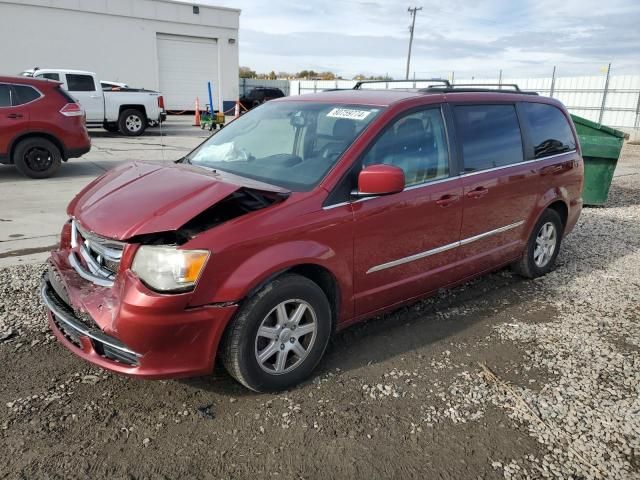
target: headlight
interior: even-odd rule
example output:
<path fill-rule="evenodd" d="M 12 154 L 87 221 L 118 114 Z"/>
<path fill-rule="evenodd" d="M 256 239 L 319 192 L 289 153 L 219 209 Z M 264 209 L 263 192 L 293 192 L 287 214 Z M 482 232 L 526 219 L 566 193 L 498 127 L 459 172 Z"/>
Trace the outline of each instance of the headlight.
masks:
<path fill-rule="evenodd" d="M 132 266 L 132 271 L 146 284 L 153 289 L 165 292 L 187 290 L 195 286 L 206 263 L 210 253 L 205 250 L 180 250 L 176 247 L 142 245 L 137 251 Z"/>

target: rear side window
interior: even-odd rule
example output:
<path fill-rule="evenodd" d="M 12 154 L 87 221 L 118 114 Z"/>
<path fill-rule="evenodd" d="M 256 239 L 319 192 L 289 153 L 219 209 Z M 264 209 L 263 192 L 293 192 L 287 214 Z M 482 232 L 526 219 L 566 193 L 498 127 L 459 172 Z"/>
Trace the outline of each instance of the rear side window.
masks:
<path fill-rule="evenodd" d="M 9 85 L 4 84 L 0 84 L 0 108 L 5 107 L 10 107 L 11 105 L 11 93 Z"/>
<path fill-rule="evenodd" d="M 575 138 L 566 118 L 562 112 L 557 108 L 551 105 L 536 103 L 521 103 L 521 109 L 528 124 L 528 131 L 534 150 L 533 154 L 535 158 L 543 158 L 550 155 L 570 151 L 576 148 Z"/>
<path fill-rule="evenodd" d="M 95 87 L 93 77 L 89 75 L 75 74 L 66 74 L 68 89 L 70 91 L 95 91 Z"/>
<path fill-rule="evenodd" d="M 41 95 L 37 90 L 29 86 L 23 85 L 14 85 L 13 88 L 16 95 L 13 102 L 14 105 L 22 105 L 33 101 L 39 98 Z"/>
<path fill-rule="evenodd" d="M 524 158 L 520 128 L 514 105 L 459 105 L 454 107 L 454 112 L 458 134 L 461 140 L 465 172 L 473 172 L 522 162 Z"/>
<path fill-rule="evenodd" d="M 58 81 L 60 81 L 60 77 L 58 73 L 42 73 L 40 74 L 36 74 L 35 77 L 39 78 L 43 78 Z"/>

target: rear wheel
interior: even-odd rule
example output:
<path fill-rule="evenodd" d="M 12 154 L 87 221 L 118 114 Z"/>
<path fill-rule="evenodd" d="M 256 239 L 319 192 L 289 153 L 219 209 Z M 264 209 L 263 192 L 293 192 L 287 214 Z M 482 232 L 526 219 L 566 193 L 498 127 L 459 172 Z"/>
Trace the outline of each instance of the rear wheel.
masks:
<path fill-rule="evenodd" d="M 34 137 L 20 141 L 16 147 L 13 154 L 13 162 L 20 173 L 31 178 L 38 179 L 48 178 L 56 173 L 60 167 L 61 163 L 61 153 L 57 146 L 49 140 L 39 137 Z"/>
<path fill-rule="evenodd" d="M 290 274 L 277 278 L 259 291 L 244 304 L 226 331 L 221 351 L 222 361 L 231 375 L 248 388 L 260 392 L 284 390 L 305 380 L 312 372 L 324 354 L 330 336 L 332 323 L 329 303 L 323 291 L 317 284 L 305 277 Z"/>
<path fill-rule="evenodd" d="M 527 278 L 534 278 L 542 276 L 546 274 L 553 269 L 560 247 L 563 231 L 563 226 L 562 221 L 558 213 L 550 209 L 545 210 L 536 224 L 529 238 L 525 252 L 522 258 L 516 263 L 513 266 L 514 271 Z"/>
<path fill-rule="evenodd" d="M 122 110 L 118 120 L 118 126 L 121 133 L 128 136 L 138 136 L 143 134 L 147 126 L 147 119 L 145 114 L 139 110 L 135 109 Z"/>

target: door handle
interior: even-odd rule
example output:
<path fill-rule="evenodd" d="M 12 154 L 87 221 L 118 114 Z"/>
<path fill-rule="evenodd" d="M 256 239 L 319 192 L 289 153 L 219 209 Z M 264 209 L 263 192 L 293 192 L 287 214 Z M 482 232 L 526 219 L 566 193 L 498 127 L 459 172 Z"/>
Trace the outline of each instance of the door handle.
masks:
<path fill-rule="evenodd" d="M 21 114 L 16 113 L 12 113 L 7 115 L 7 118 L 14 119 L 21 118 L 24 116 Z"/>
<path fill-rule="evenodd" d="M 91 95 L 90 98 L 100 98 L 100 96 L 98 95 Z"/>
<path fill-rule="evenodd" d="M 486 195 L 490 191 L 486 188 L 480 186 L 470 191 L 465 195 L 470 198 L 480 198 Z"/>
<path fill-rule="evenodd" d="M 446 194 L 436 201 L 435 203 L 439 206 L 444 208 L 449 206 L 457 201 L 458 201 L 459 196 L 455 195 Z"/>

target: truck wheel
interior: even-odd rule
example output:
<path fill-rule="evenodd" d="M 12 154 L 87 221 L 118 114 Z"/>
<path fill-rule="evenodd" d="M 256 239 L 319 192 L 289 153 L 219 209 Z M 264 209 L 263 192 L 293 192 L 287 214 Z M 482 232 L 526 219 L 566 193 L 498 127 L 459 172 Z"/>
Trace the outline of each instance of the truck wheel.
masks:
<path fill-rule="evenodd" d="M 105 123 L 104 125 L 103 123 L 103 128 L 107 131 L 111 133 L 115 133 L 119 132 L 119 127 L 117 123 Z"/>
<path fill-rule="evenodd" d="M 147 119 L 145 114 L 139 110 L 135 109 L 127 109 L 122 111 L 119 117 L 118 122 L 119 129 L 122 134 L 129 136 L 139 136 L 145 132 L 147 125 Z"/>
<path fill-rule="evenodd" d="M 563 231 L 563 226 L 562 221 L 557 212 L 551 209 L 547 209 L 542 214 L 535 226 L 528 240 L 525 251 L 522 258 L 512 266 L 514 271 L 524 277 L 529 278 L 536 278 L 545 275 L 553 269 L 560 247 Z"/>
<path fill-rule="evenodd" d="M 300 383 L 310 375 L 322 357 L 329 340 L 332 328 L 331 310 L 325 294 L 317 284 L 303 276 L 288 274 L 275 279 L 246 301 L 226 330 L 221 350 L 221 358 L 228 372 L 243 385 L 257 392 L 280 391 Z"/>
<path fill-rule="evenodd" d="M 48 178 L 57 172 L 61 165 L 61 154 L 59 149 L 50 141 L 44 138 L 38 137 L 32 137 L 19 142 L 14 151 L 12 160 L 19 172 L 28 177 L 36 179 Z"/>

